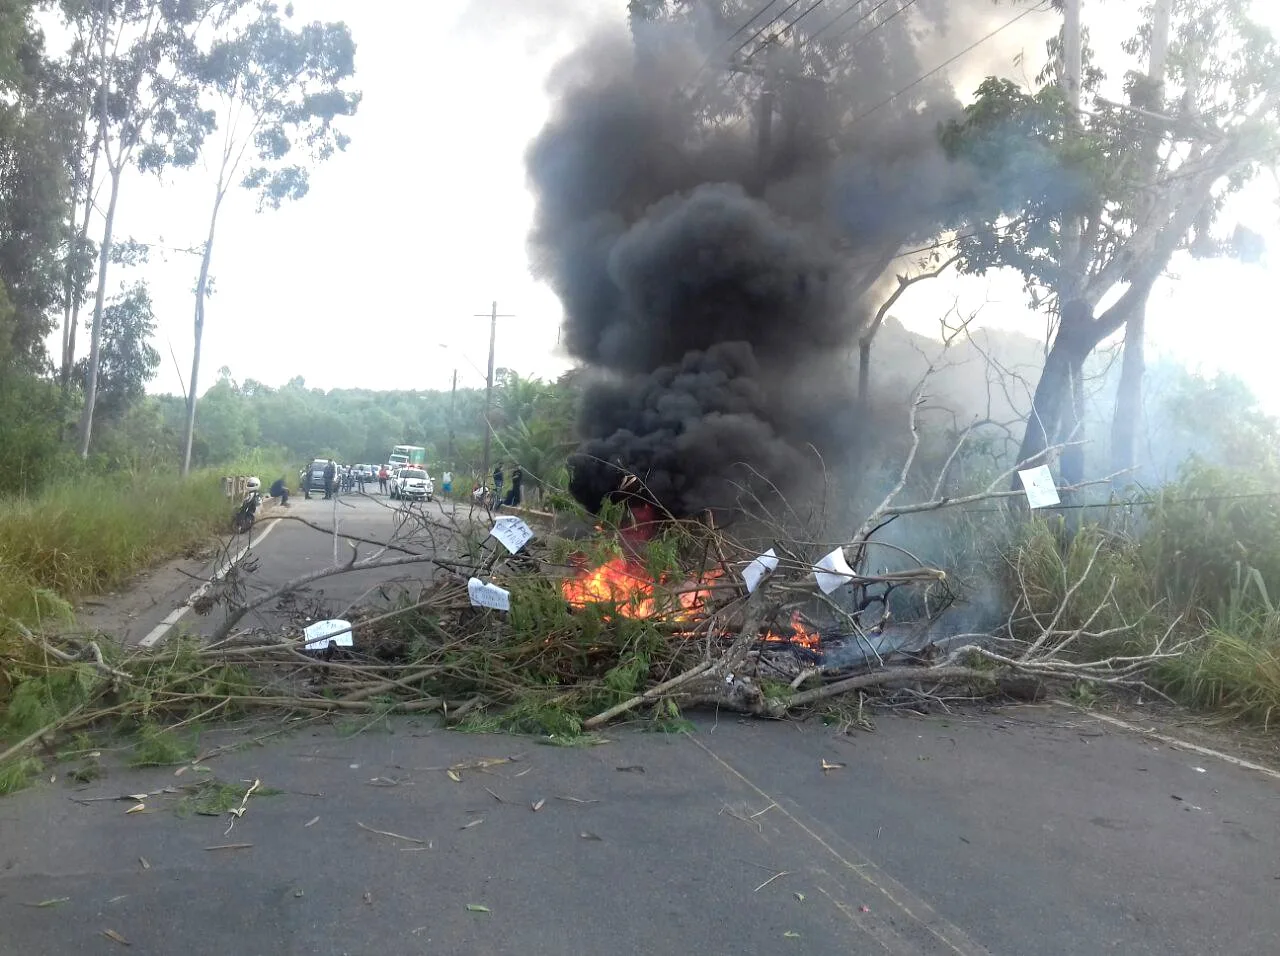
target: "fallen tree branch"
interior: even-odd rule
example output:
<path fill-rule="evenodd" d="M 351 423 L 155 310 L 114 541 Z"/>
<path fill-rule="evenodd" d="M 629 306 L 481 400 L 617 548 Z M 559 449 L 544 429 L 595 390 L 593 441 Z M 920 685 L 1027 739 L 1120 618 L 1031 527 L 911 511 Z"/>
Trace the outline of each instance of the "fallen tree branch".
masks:
<path fill-rule="evenodd" d="M 583 729 L 594 730 L 620 715 L 629 711 L 642 704 L 659 698 L 680 686 L 707 674 L 717 666 L 714 662 L 704 662 L 677 676 L 625 701 L 613 706 L 583 722 Z"/>

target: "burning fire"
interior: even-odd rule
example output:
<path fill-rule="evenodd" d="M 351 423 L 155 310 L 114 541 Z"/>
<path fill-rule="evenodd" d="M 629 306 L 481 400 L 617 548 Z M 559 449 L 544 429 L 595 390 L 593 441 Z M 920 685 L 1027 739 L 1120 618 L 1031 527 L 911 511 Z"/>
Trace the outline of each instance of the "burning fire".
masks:
<path fill-rule="evenodd" d="M 818 650 L 822 642 L 818 631 L 807 627 L 802 616 L 799 611 L 793 611 L 790 623 L 792 632 L 790 635 L 780 635 L 772 631 L 765 634 L 764 641 L 779 641 L 795 643 L 811 650 Z"/>
<path fill-rule="evenodd" d="M 572 606 L 582 608 L 589 604 L 604 603 L 615 605 L 620 615 L 633 618 L 668 617 L 678 620 L 687 620 L 702 610 L 709 594 L 700 588 L 720 576 L 718 571 L 705 573 L 699 582 L 686 587 L 662 589 L 662 601 L 655 597 L 655 582 L 642 565 L 621 556 L 561 582 L 562 594 Z"/>
<path fill-rule="evenodd" d="M 660 618 L 683 622 L 697 620 L 711 595 L 706 589 L 722 572 L 717 569 L 703 573 L 697 581 L 678 586 L 656 582 L 642 565 L 623 557 L 618 557 L 561 582 L 561 592 L 572 607 L 582 608 L 592 604 L 608 604 L 615 608 L 618 614 L 635 619 Z M 790 623 L 790 633 L 767 632 L 762 639 L 772 642 L 789 642 L 817 651 L 821 642 L 818 631 L 808 627 L 799 611 L 794 611 Z"/>

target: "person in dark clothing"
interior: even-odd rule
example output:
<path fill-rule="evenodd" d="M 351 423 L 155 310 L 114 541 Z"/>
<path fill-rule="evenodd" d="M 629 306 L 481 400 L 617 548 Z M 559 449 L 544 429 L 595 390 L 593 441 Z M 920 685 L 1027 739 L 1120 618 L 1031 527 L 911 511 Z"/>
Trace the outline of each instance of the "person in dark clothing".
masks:
<path fill-rule="evenodd" d="M 509 506 L 520 506 L 522 497 L 522 490 L 523 472 L 521 466 L 517 465 L 513 469 L 511 475 L 511 487 L 505 499 L 505 504 Z"/>
<path fill-rule="evenodd" d="M 493 486 L 493 503 L 498 506 L 503 500 L 502 491 L 505 479 L 502 463 L 498 462 L 495 467 L 492 474 Z"/>
<path fill-rule="evenodd" d="M 324 485 L 325 491 L 324 498 L 327 500 L 332 498 L 334 493 L 336 473 L 337 472 L 335 463 L 331 460 L 326 465 L 324 471 Z"/>
<path fill-rule="evenodd" d="M 270 488 L 269 493 L 271 497 L 280 499 L 282 505 L 288 505 L 289 493 L 285 483 L 285 479 L 281 477 L 274 482 Z"/>

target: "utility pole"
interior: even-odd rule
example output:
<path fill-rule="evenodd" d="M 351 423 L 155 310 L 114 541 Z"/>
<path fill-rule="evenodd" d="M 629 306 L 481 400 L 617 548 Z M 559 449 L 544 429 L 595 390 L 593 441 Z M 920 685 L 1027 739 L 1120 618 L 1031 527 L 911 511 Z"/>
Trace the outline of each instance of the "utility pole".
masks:
<path fill-rule="evenodd" d="M 763 83 L 757 104 L 757 138 L 756 173 L 759 193 L 763 194 L 768 182 L 772 152 L 772 129 L 776 86 L 778 78 L 774 65 L 774 56 L 775 44 L 771 39 L 768 43 L 765 53 L 766 62 L 764 70 Z"/>
<path fill-rule="evenodd" d="M 497 302 L 493 301 L 490 314 L 476 314 L 475 317 L 489 318 L 491 322 L 484 410 L 485 422 L 481 479 L 482 486 L 487 479 L 490 471 L 492 430 L 491 421 L 491 409 L 494 372 L 497 319 L 505 317 L 515 317 L 510 315 L 499 315 Z"/>
<path fill-rule="evenodd" d="M 448 460 L 451 470 L 454 465 L 455 445 L 455 413 L 457 378 L 457 368 L 453 370 L 448 422 Z"/>

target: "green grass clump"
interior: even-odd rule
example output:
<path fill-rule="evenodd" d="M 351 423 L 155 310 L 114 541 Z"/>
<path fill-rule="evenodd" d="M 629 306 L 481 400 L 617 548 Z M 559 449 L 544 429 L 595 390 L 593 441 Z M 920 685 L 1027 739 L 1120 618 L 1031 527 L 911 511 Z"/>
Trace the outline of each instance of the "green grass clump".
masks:
<path fill-rule="evenodd" d="M 1274 629 L 1269 628 L 1269 633 L 1232 634 L 1216 629 L 1211 630 L 1196 647 L 1184 656 L 1165 663 L 1158 672 L 1157 679 L 1167 693 L 1190 706 L 1268 728 L 1280 717 L 1280 642 Z"/>
<path fill-rule="evenodd" d="M 175 732 L 148 723 L 140 729 L 137 740 L 133 745 L 129 765 L 135 767 L 155 767 L 172 766 L 184 763 L 194 758 L 197 751 L 197 737 L 193 734 L 182 736 Z"/>
<path fill-rule="evenodd" d="M 0 796 L 4 796 L 25 788 L 43 768 L 42 762 L 37 759 L 28 757 L 13 759 L 0 766 Z"/>
<path fill-rule="evenodd" d="M 34 496 L 0 501 L 0 598 L 24 588 L 43 589 L 70 600 L 119 586 L 143 568 L 202 541 L 225 526 L 233 507 L 222 494 L 217 474 L 201 473 L 184 480 L 170 474 L 84 476 L 50 485 Z"/>
<path fill-rule="evenodd" d="M 179 802 L 176 809 L 179 816 L 201 815 L 208 816 L 218 816 L 239 808 L 253 783 L 229 783 L 213 778 L 201 782 L 193 792 Z M 278 789 L 259 786 L 253 790 L 252 798 L 278 795 L 284 791 Z"/>

